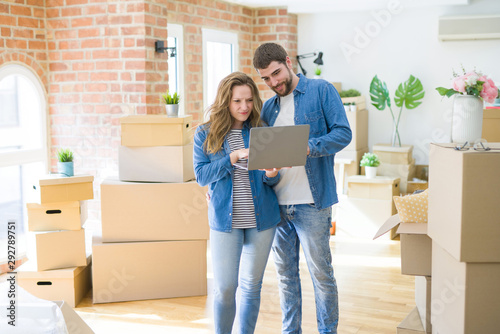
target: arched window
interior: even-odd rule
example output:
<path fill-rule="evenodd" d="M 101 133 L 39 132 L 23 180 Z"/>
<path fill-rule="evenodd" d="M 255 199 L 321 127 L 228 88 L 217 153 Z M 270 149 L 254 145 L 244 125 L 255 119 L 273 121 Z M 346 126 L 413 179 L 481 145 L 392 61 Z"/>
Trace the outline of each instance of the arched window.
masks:
<path fill-rule="evenodd" d="M 39 78 L 29 68 L 16 64 L 9 64 L 0 67 L 0 249 L 7 250 L 8 230 L 9 222 L 15 221 L 15 238 L 18 258 L 26 252 L 26 240 L 23 235 L 28 231 L 26 209 L 26 203 L 36 201 L 33 185 L 37 184 L 40 177 L 48 172 L 47 120 L 46 113 L 46 98 Z M 6 262 L 6 252 L 0 252 L 0 264 Z"/>

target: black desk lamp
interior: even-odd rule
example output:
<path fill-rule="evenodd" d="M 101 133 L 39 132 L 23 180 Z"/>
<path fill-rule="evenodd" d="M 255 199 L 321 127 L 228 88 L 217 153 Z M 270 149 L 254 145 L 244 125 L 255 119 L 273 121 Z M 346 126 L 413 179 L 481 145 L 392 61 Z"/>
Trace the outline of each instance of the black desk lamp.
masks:
<path fill-rule="evenodd" d="M 314 61 L 315 64 L 319 65 L 323 65 L 322 56 L 323 56 L 323 52 L 319 52 L 319 53 L 314 52 L 312 53 L 303 54 L 301 55 L 297 55 L 297 61 L 301 70 L 304 75 L 305 76 L 307 72 L 305 70 L 302 66 L 300 62 L 300 59 L 309 58 L 318 55 L 316 59 Z"/>

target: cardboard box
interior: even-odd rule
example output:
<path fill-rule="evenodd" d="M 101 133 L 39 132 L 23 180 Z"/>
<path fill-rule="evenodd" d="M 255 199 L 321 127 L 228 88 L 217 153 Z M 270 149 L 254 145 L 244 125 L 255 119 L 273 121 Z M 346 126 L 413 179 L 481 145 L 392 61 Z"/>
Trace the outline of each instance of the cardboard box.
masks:
<path fill-rule="evenodd" d="M 353 151 L 362 149 L 368 146 L 368 109 L 359 109 L 355 112 L 345 112 L 352 132 L 352 139 L 349 145 L 342 150 L 349 150 Z"/>
<path fill-rule="evenodd" d="M 90 289 L 91 285 L 91 256 L 87 256 L 87 263 L 83 266 L 56 270 L 42 271 L 37 270 L 35 261 L 29 261 L 18 268 L 17 272 L 18 278 L 18 284 L 27 291 L 38 298 L 54 301 L 63 301 L 73 308 L 77 306 Z"/>
<path fill-rule="evenodd" d="M 416 165 L 415 167 L 416 171 L 415 172 L 415 177 L 421 180 L 425 180 L 428 181 L 429 171 L 429 166 L 427 165 Z"/>
<path fill-rule="evenodd" d="M 393 196 L 398 196 L 400 193 L 399 187 L 400 179 L 395 177 L 377 176 L 374 178 L 368 178 L 365 176 L 358 175 L 354 176 L 347 177 L 348 187 L 348 196 L 352 198 L 378 199 L 391 200 Z"/>
<path fill-rule="evenodd" d="M 355 103 L 356 107 L 357 105 L 357 110 L 363 110 L 367 109 L 366 106 L 366 100 L 364 96 L 359 96 L 355 97 L 349 97 L 341 98 L 343 104 L 344 103 Z"/>
<path fill-rule="evenodd" d="M 147 241 L 182 240 L 209 239 L 208 209 L 206 199 L 207 187 L 200 187 L 196 182 L 180 183 L 145 183 L 123 182 L 108 177 L 101 185 L 101 200 L 102 238 L 104 242 Z"/>
<path fill-rule="evenodd" d="M 39 180 L 39 187 L 37 187 L 40 192 L 40 203 L 44 204 L 60 202 L 80 201 L 93 199 L 93 183 L 94 177 L 89 175 L 76 176 L 70 177 L 62 177 L 58 174 L 51 174 Z"/>
<path fill-rule="evenodd" d="M 403 145 L 400 147 L 394 147 L 389 144 L 378 144 L 373 146 L 373 152 L 378 156 L 380 161 L 384 163 L 395 164 L 410 164 L 413 160 L 413 145 Z"/>
<path fill-rule="evenodd" d="M 397 327 L 397 334 L 424 334 L 426 333 L 422 325 L 419 314 L 418 309 L 415 307 L 407 316 Z"/>
<path fill-rule="evenodd" d="M 350 237 L 372 239 L 379 228 L 387 219 L 396 213 L 392 200 L 352 198 L 345 196 L 341 196 L 337 208 L 337 219 L 336 221 L 337 235 L 346 235 Z M 394 228 L 394 232 L 385 236 L 387 239 L 396 237 Z"/>
<path fill-rule="evenodd" d="M 96 235 L 93 239 L 93 303 L 99 303 L 180 297 L 207 295 L 207 260 L 206 253 L 207 245 L 206 240 L 143 242 L 115 243 L 105 243 Z"/>
<path fill-rule="evenodd" d="M 420 190 L 424 190 L 428 189 L 428 182 L 424 180 L 419 180 L 421 181 L 409 181 L 407 182 L 407 186 L 406 193 L 409 194 L 413 194 L 415 191 Z"/>
<path fill-rule="evenodd" d="M 415 161 L 413 158 L 410 164 L 392 164 L 383 162 L 378 166 L 377 171 L 377 175 L 383 176 L 396 177 L 400 178 L 400 193 L 407 193 L 407 189 L 408 181 L 413 179 L 415 176 Z"/>
<path fill-rule="evenodd" d="M 175 117 L 170 117 L 166 115 L 132 115 L 120 118 L 121 128 L 121 145 L 124 146 L 179 146 L 190 144 L 193 136 L 192 125 L 193 117 L 190 115 Z"/>
<path fill-rule="evenodd" d="M 85 266 L 87 262 L 85 243 L 85 229 L 81 229 L 76 231 L 37 232 L 35 233 L 36 245 L 36 256 L 37 270 L 39 271 L 72 267 Z"/>
<path fill-rule="evenodd" d="M 381 236 L 397 227 L 397 231 L 396 233 L 400 235 L 401 255 L 401 273 L 407 275 L 411 275 L 430 276 L 432 268 L 432 242 L 427 233 L 427 224 L 407 223 L 401 223 L 398 215 L 396 214 L 389 218 L 380 228 L 375 235 L 374 239 L 378 238 Z"/>
<path fill-rule="evenodd" d="M 500 285 L 498 281 L 500 274 L 500 263 L 468 263 L 460 262 L 433 240 L 432 251 L 432 285 L 431 289 L 432 305 L 431 319 L 433 333 L 446 334 L 476 333 L 487 334 L 499 333 L 500 325 L 499 311 L 500 307 Z"/>
<path fill-rule="evenodd" d="M 80 230 L 87 218 L 88 213 L 85 201 L 72 201 L 70 202 L 64 202 L 44 204 L 32 203 L 27 203 L 28 225 L 30 231 L 42 231 L 65 230 Z"/>
<path fill-rule="evenodd" d="M 421 321 L 422 321 L 422 325 L 426 333 L 432 333 L 431 316 L 431 290 L 432 276 L 415 276 L 415 301 Z"/>
<path fill-rule="evenodd" d="M 338 91 L 336 92 L 340 92 L 342 89 L 342 87 L 341 82 L 330 82 L 335 88 Z"/>
<path fill-rule="evenodd" d="M 189 144 L 182 146 L 165 146 L 143 147 L 132 147 L 120 146 L 119 151 L 119 179 L 123 181 L 162 182 L 183 182 L 195 179 L 193 167 L 193 144 Z"/>
<path fill-rule="evenodd" d="M 334 172 L 335 178 L 337 185 L 337 192 L 340 194 L 344 194 L 347 189 L 347 176 L 360 175 L 360 162 L 363 155 L 369 151 L 368 147 L 355 151 L 349 151 L 343 150 L 335 155 L 334 163 Z"/>
<path fill-rule="evenodd" d="M 490 142 L 500 142 L 500 109 L 484 109 L 483 114 L 482 139 L 483 138 Z"/>
<path fill-rule="evenodd" d="M 483 151 L 476 151 L 472 149 L 465 151 L 458 151 L 453 148 L 453 144 L 431 144 L 430 153 L 430 177 L 429 200 L 428 229 L 429 236 L 458 260 L 464 262 L 500 262 L 500 226 L 499 222 L 500 212 L 499 200 L 500 196 L 500 143 L 487 143 L 491 147 L 497 150 Z"/>

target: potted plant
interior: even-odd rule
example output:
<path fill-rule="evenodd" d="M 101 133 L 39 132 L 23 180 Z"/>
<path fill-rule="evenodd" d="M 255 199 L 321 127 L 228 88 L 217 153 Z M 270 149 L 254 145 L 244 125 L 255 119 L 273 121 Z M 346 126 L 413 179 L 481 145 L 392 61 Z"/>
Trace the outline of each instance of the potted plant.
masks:
<path fill-rule="evenodd" d="M 342 91 L 339 94 L 341 98 L 345 98 L 356 97 L 361 96 L 361 94 L 358 90 L 354 89 L 348 89 L 350 90 Z"/>
<path fill-rule="evenodd" d="M 180 97 L 176 91 L 172 96 L 168 90 L 166 93 L 161 95 L 162 100 L 165 104 L 165 107 L 167 116 L 172 117 L 177 117 L 178 115 L 179 103 Z"/>
<path fill-rule="evenodd" d="M 350 105 L 350 110 L 351 112 L 355 112 L 357 111 L 357 107 L 355 102 L 352 102 Z"/>
<path fill-rule="evenodd" d="M 73 152 L 69 149 L 65 149 L 61 148 L 57 151 L 57 156 L 58 160 L 57 165 L 58 173 L 68 177 L 73 176 L 74 176 L 73 156 Z"/>
<path fill-rule="evenodd" d="M 322 71 L 320 67 L 318 65 L 315 70 L 315 78 L 317 79 L 321 78 L 321 75 Z"/>
<path fill-rule="evenodd" d="M 452 84 L 453 88 L 437 87 L 436 89 L 440 95 L 449 97 L 454 96 L 453 106 L 452 127 L 451 136 L 452 142 L 461 143 L 468 142 L 472 144 L 482 137 L 482 129 L 484 101 L 493 104 L 498 96 L 499 92 L 492 79 L 475 70 L 467 72 L 462 66 L 463 75 L 459 75 L 453 71 L 454 78 Z"/>
<path fill-rule="evenodd" d="M 380 161 L 377 155 L 373 153 L 365 153 L 362 158 L 360 162 L 360 166 L 365 167 L 365 173 L 367 178 L 373 178 L 376 176 L 377 168 L 380 164 Z"/>
<path fill-rule="evenodd" d="M 400 83 L 395 93 L 394 101 L 396 106 L 400 108 L 398 115 L 396 116 L 391 107 L 391 101 L 386 83 L 382 81 L 375 75 L 370 84 L 370 95 L 372 103 L 378 110 L 384 110 L 388 106 L 392 117 L 394 129 L 392 141 L 392 146 L 396 146 L 396 141 L 397 139 L 398 146 L 401 147 L 401 142 L 398 128 L 401 115 L 404 106 L 408 109 L 413 109 L 420 105 L 425 93 L 422 85 L 419 79 L 411 75 L 408 80 L 403 83 Z"/>
<path fill-rule="evenodd" d="M 345 111 L 345 112 L 349 112 L 350 110 L 350 103 L 343 103 Z"/>

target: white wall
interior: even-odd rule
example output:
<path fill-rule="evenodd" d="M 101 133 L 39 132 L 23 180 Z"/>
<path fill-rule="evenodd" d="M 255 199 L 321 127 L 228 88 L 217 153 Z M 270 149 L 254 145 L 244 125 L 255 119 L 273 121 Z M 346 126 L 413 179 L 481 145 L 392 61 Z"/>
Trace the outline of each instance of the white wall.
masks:
<path fill-rule="evenodd" d="M 380 111 L 371 105 L 369 95 L 369 85 L 375 75 L 387 83 L 392 101 L 399 83 L 406 81 L 411 74 L 420 79 L 426 93 L 422 104 L 414 110 L 403 110 L 399 127 L 402 143 L 414 145 L 414 154 L 417 164 L 428 164 L 428 150 L 430 142 L 450 142 L 452 99 L 446 98 L 442 99 L 434 88 L 440 86 L 451 87 L 452 70 L 459 71 L 462 63 L 467 70 L 475 67 L 491 78 L 498 84 L 500 80 L 500 40 L 439 42 L 438 37 L 438 16 L 500 14 L 500 0 L 471 0 L 471 4 L 464 6 L 432 6 L 408 8 L 400 7 L 398 13 L 381 18 L 386 21 L 385 27 L 375 22 L 376 13 L 390 13 L 386 7 L 373 11 L 366 11 L 299 15 L 298 26 L 298 48 L 299 54 L 315 51 L 324 51 L 323 78 L 329 81 L 341 82 L 343 90 L 353 88 L 358 90 L 366 97 L 369 111 L 369 146 L 380 143 L 390 143 L 392 136 L 392 120 L 388 109 Z M 314 74 L 313 57 L 301 61 L 309 76 Z M 368 42 L 362 43 L 359 32 L 371 28 L 373 33 Z M 358 53 L 354 53 L 349 56 L 340 46 L 361 46 Z M 398 0 L 387 0 L 388 6 L 398 4 Z M 376 31 L 377 24 L 380 29 Z"/>

